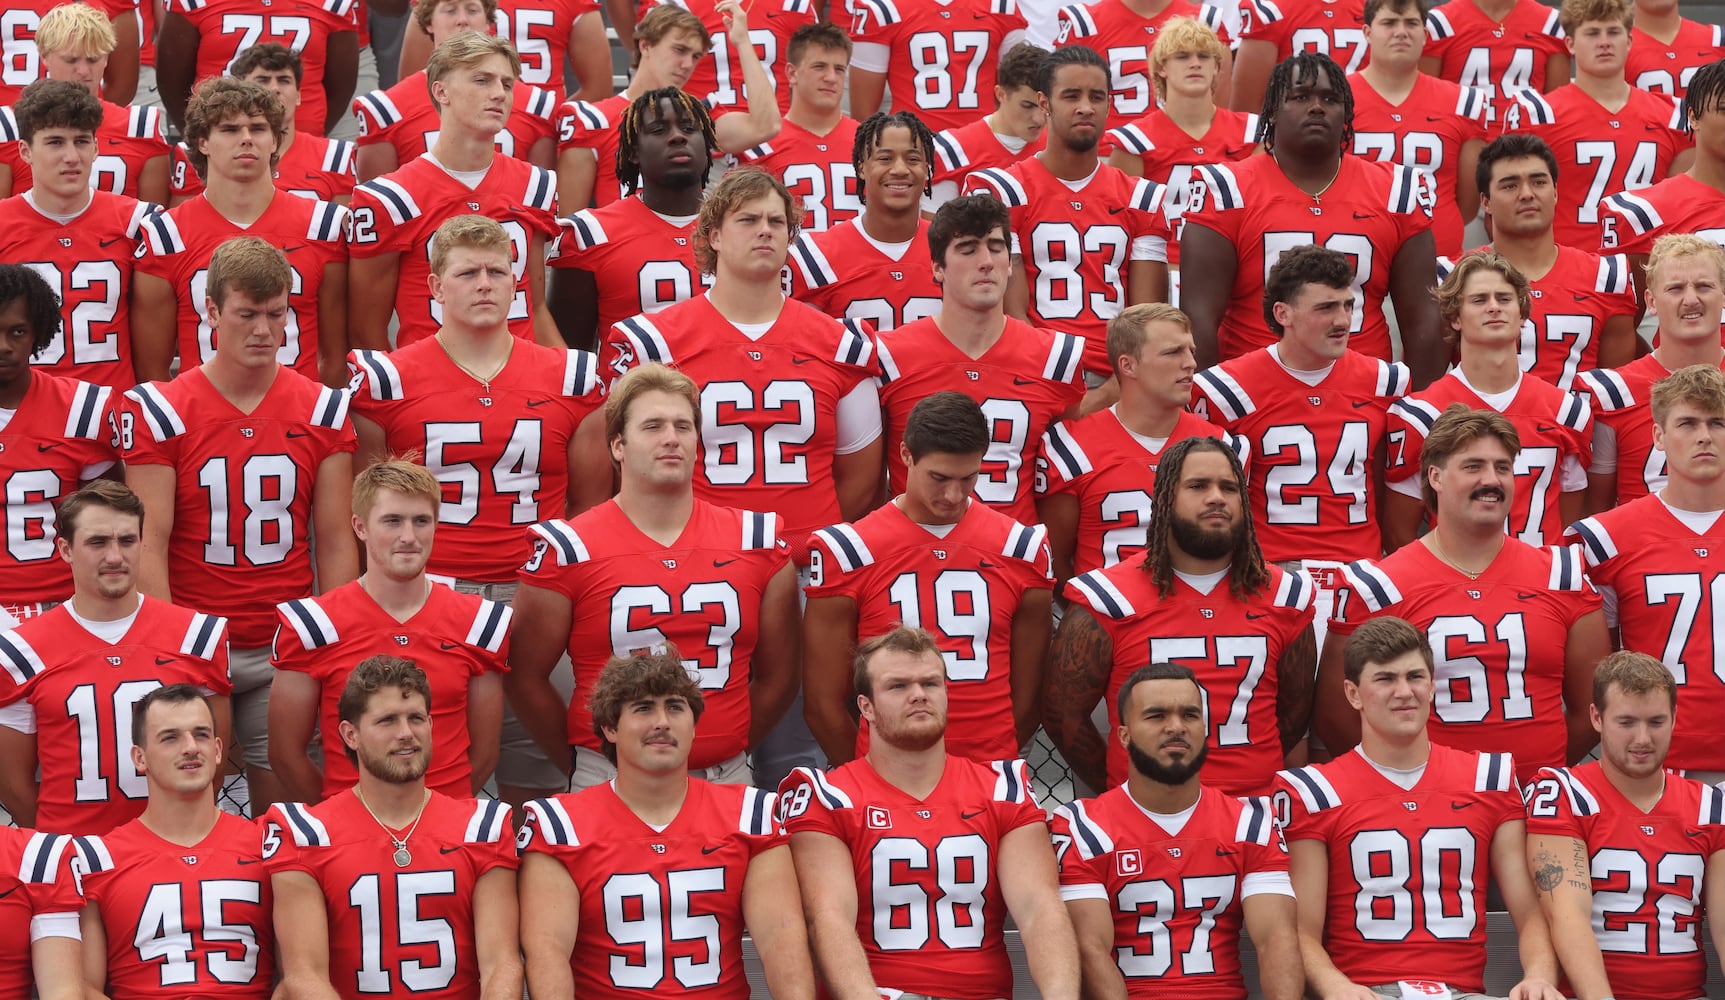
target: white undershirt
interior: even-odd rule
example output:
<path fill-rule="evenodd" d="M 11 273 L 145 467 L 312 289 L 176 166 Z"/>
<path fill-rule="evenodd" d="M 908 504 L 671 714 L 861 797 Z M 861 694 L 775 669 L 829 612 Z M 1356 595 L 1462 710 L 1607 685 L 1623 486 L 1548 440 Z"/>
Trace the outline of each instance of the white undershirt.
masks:
<path fill-rule="evenodd" d="M 1400 769 L 1388 767 L 1373 760 L 1364 753 L 1363 749 L 1356 747 L 1355 752 L 1372 767 L 1387 779 L 1405 790 L 1410 790 L 1419 782 L 1426 768 L 1424 763 L 1412 769 Z"/>
<path fill-rule="evenodd" d="M 77 219 L 88 210 L 94 199 L 87 201 L 84 207 L 70 214 L 58 214 L 49 212 L 40 206 L 36 200 L 34 188 L 24 193 L 24 198 L 31 207 L 44 216 L 63 226 L 68 224 Z"/>
<path fill-rule="evenodd" d="M 488 174 L 490 166 L 477 171 L 461 171 L 455 170 L 441 163 L 429 150 L 423 155 L 441 170 L 470 190 L 475 190 Z"/>
<path fill-rule="evenodd" d="M 1281 359 L 1279 351 L 1279 344 L 1274 344 L 1267 348 L 1273 360 L 1291 376 L 1314 388 L 1328 376 L 1334 367 L 1334 362 L 1321 369 L 1310 371 L 1297 370 L 1290 367 Z"/>
<path fill-rule="evenodd" d="M 1227 577 L 1229 570 L 1225 568 L 1216 572 L 1205 574 L 1191 574 L 1175 570 L 1175 576 L 1192 588 L 1207 596 Z"/>

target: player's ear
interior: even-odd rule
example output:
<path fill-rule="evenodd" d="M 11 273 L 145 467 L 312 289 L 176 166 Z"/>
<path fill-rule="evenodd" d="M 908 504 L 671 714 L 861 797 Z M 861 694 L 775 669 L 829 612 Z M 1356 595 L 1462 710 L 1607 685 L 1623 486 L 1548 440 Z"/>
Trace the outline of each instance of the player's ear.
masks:
<path fill-rule="evenodd" d="M 130 757 L 134 771 L 140 774 L 147 774 L 146 761 L 144 753 L 141 747 L 134 745 L 130 747 Z"/>
<path fill-rule="evenodd" d="M 1359 711 L 1362 707 L 1362 701 L 1360 697 L 1358 685 L 1354 682 L 1344 678 L 1343 683 L 1343 689 L 1344 695 L 1350 705 L 1355 711 Z"/>

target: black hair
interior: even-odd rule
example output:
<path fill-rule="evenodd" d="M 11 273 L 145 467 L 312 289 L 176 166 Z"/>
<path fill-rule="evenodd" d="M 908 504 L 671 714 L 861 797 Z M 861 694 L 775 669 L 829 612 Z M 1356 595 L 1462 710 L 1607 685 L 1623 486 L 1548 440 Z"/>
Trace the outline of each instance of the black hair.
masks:
<path fill-rule="evenodd" d="M 1257 541 L 1255 524 L 1247 503 L 1247 477 L 1239 457 L 1227 443 L 1217 437 L 1191 436 L 1168 447 L 1159 461 L 1152 496 L 1146 550 L 1140 568 L 1150 573 L 1152 582 L 1164 599 L 1172 593 L 1175 575 L 1172 563 L 1174 516 L 1174 497 L 1182 479 L 1185 461 L 1194 452 L 1212 452 L 1225 456 L 1239 489 L 1244 524 L 1243 533 L 1233 552 L 1228 575 L 1229 592 L 1237 599 L 1260 593 L 1269 583 L 1271 575 Z"/>
<path fill-rule="evenodd" d="M 1112 81 L 1112 75 L 1108 64 L 1100 54 L 1090 47 L 1081 44 L 1062 47 L 1049 54 L 1043 62 L 1037 77 L 1036 88 L 1041 95 L 1051 95 L 1054 81 L 1060 68 L 1073 65 L 1094 67 L 1099 69 Z"/>
<path fill-rule="evenodd" d="M 867 190 L 862 181 L 863 165 L 879 145 L 886 129 L 897 127 L 904 128 L 910 132 L 912 140 L 920 149 L 925 167 L 925 193 L 931 193 L 934 170 L 934 137 L 930 129 L 914 114 L 906 109 L 890 112 L 877 112 L 859 124 L 853 143 L 852 162 L 858 181 L 858 199 L 866 205 Z"/>
<path fill-rule="evenodd" d="M 1274 314 L 1274 304 L 1279 303 L 1292 304 L 1304 286 L 1312 283 L 1335 289 L 1349 289 L 1353 284 L 1355 273 L 1346 255 L 1325 247 L 1306 245 L 1285 250 L 1271 267 L 1265 279 L 1262 309 L 1268 328 L 1280 338 L 1286 332 Z"/>
<path fill-rule="evenodd" d="M 25 87 L 13 108 L 20 138 L 28 144 L 38 130 L 53 128 L 66 128 L 94 133 L 101 127 L 104 115 L 102 103 L 81 85 L 67 80 L 41 79 Z"/>
<path fill-rule="evenodd" d="M 1699 67 L 1690 80 L 1683 102 L 1683 119 L 1685 132 L 1693 133 L 1693 119 L 1709 111 L 1725 111 L 1725 58 Z"/>
<path fill-rule="evenodd" d="M 26 317 L 33 334 L 32 358 L 52 344 L 62 325 L 61 305 L 58 293 L 34 270 L 24 265 L 5 263 L 0 265 L 0 307 L 21 299 L 26 301 Z"/>
<path fill-rule="evenodd" d="M 1325 78 L 1343 101 L 1344 127 L 1339 148 L 1349 150 L 1353 144 L 1354 101 L 1351 87 L 1342 68 L 1326 54 L 1306 51 L 1294 54 L 1273 68 L 1261 107 L 1257 139 L 1267 151 L 1273 150 L 1275 137 L 1275 121 L 1277 113 L 1298 80 L 1305 78 Z"/>
<path fill-rule="evenodd" d="M 986 453 L 991 439 L 988 423 L 979 403 L 964 394 L 951 390 L 933 393 L 916 403 L 907 419 L 903 440 L 914 462 L 929 454 L 981 455 Z"/>
<path fill-rule="evenodd" d="M 1157 662 L 1138 667 L 1125 680 L 1117 693 L 1116 717 L 1123 726 L 1127 724 L 1127 711 L 1135 686 L 1145 682 L 1163 680 L 1187 681 L 1198 687 L 1201 697 L 1203 689 L 1192 669 L 1184 665 L 1164 662 Z"/>
<path fill-rule="evenodd" d="M 701 177 L 703 189 L 710 173 L 713 158 L 719 149 L 713 122 L 706 105 L 675 86 L 650 90 L 634 100 L 625 111 L 618 128 L 619 143 L 615 158 L 616 175 L 625 196 L 633 194 L 641 185 L 642 179 L 638 154 L 640 131 L 650 110 L 655 114 L 661 101 L 670 101 L 675 114 L 692 120 L 699 127 L 707 153 L 707 166 Z M 578 210 L 572 206 L 569 211 Z"/>
<path fill-rule="evenodd" d="M 1492 140 L 1479 154 L 1476 169 L 1476 188 L 1482 195 L 1490 191 L 1491 173 L 1495 163 L 1503 160 L 1538 157 L 1546 163 L 1554 186 L 1558 178 L 1558 161 L 1550 147 L 1542 138 L 1529 133 L 1519 132 L 1502 135 Z"/>

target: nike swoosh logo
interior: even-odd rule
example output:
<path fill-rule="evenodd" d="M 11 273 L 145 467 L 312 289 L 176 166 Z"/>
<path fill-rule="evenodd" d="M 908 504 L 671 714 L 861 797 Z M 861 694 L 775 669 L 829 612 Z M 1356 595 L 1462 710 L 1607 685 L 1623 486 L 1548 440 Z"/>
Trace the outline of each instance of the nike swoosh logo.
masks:
<path fill-rule="evenodd" d="M 1667 130 L 1664 126 L 1648 123 L 1644 123 L 1644 130 L 1652 132 L 1663 132 Z"/>
<path fill-rule="evenodd" d="M 11 895 L 18 890 L 22 886 L 15 885 L 4 892 L 0 892 L 0 899 L 3 899 Z"/>
<path fill-rule="evenodd" d="M 106 248 L 118 242 L 120 242 L 121 238 L 117 237 L 105 240 L 99 240 L 99 247 Z"/>
<path fill-rule="evenodd" d="M 1518 591 L 1516 595 L 1518 599 L 1523 601 L 1535 599 L 1540 596 L 1538 592 L 1524 592 Z"/>
<path fill-rule="evenodd" d="M 1586 295 L 1572 293 L 1572 300 L 1578 303 L 1586 302 L 1590 297 Z"/>
<path fill-rule="evenodd" d="M 1537 432 L 1543 434 L 1556 432 L 1558 428 L 1556 426 L 1543 424 L 1536 424 Z"/>
<path fill-rule="evenodd" d="M 1471 801 L 1465 802 L 1453 802 L 1450 804 L 1452 809 L 1458 811 L 1462 809 L 1468 808 L 1475 804 L 1475 803 Z"/>
<path fill-rule="evenodd" d="M 54 443 L 38 443 L 37 447 L 39 453 L 46 453 L 58 447 L 58 442 Z"/>
<path fill-rule="evenodd" d="M 296 245 L 294 246 L 285 246 L 280 248 L 284 254 L 291 253 L 304 248 L 304 245 Z"/>
<path fill-rule="evenodd" d="M 285 436 L 289 439 L 293 439 L 302 438 L 310 436 L 310 432 L 300 431 L 288 431 Z"/>
<path fill-rule="evenodd" d="M 440 649 L 446 651 L 458 648 L 460 645 L 459 643 L 445 642 L 440 642 Z"/>
<path fill-rule="evenodd" d="M 1225 857 L 1235 855 L 1239 852 L 1238 851 L 1217 846 L 1215 849 L 1215 856 L 1220 857 Z"/>
<path fill-rule="evenodd" d="M 456 852 L 462 850 L 462 845 L 455 845 L 457 846 L 445 847 L 441 847 L 438 852 L 443 855 L 448 855 Z"/>
<path fill-rule="evenodd" d="M 798 366 L 813 362 L 816 359 L 810 358 L 793 358 L 790 359 L 790 363 Z"/>
<path fill-rule="evenodd" d="M 1109 207 L 1107 212 L 1111 215 L 1116 215 L 1128 209 L 1126 206 L 1120 206 L 1118 207 Z"/>
<path fill-rule="evenodd" d="M 1355 211 L 1352 215 L 1354 220 L 1368 220 L 1376 217 L 1372 214 L 1362 214 Z"/>
<path fill-rule="evenodd" d="M 1373 404 L 1373 400 L 1366 400 L 1364 401 L 1354 401 L 1350 403 L 1353 408 L 1362 408 Z"/>
<path fill-rule="evenodd" d="M 1686 836 L 1691 838 L 1700 837 L 1706 835 L 1706 831 L 1700 830 L 1685 829 L 1684 832 Z"/>
<path fill-rule="evenodd" d="M 713 564 L 715 568 L 721 568 L 729 565 L 739 560 L 741 557 L 733 557 L 733 558 L 721 560 L 719 559 L 714 559 Z"/>
<path fill-rule="evenodd" d="M 1244 613 L 1247 620 L 1258 620 L 1267 617 L 1269 613 L 1262 612 L 1258 613 L 1248 612 Z"/>
<path fill-rule="evenodd" d="M 724 845 L 705 846 L 702 847 L 702 855 L 710 855 L 722 849 Z"/>
<path fill-rule="evenodd" d="M 975 818 L 983 814 L 986 811 L 981 809 L 973 811 L 960 813 L 960 819 L 967 820 Z"/>
<path fill-rule="evenodd" d="M 1426 115 L 1426 121 L 1429 123 L 1433 123 L 1447 120 L 1443 117 Z"/>
<path fill-rule="evenodd" d="M 1014 375 L 1013 380 L 1013 384 L 1016 386 L 1027 386 L 1035 384 L 1035 380 L 1020 378 Z"/>
<path fill-rule="evenodd" d="M 980 569 L 990 569 L 999 568 L 998 564 L 992 563 L 986 560 L 979 560 L 978 565 Z"/>
<path fill-rule="evenodd" d="M 528 400 L 525 405 L 529 408 L 535 408 L 544 405 L 551 400 L 540 399 L 542 400 Z"/>
<path fill-rule="evenodd" d="M 241 865 L 251 865 L 261 863 L 261 859 L 255 858 L 236 858 L 236 864 Z"/>
<path fill-rule="evenodd" d="M 158 656 L 155 659 L 155 665 L 167 665 L 175 662 L 173 658 L 166 658 Z"/>

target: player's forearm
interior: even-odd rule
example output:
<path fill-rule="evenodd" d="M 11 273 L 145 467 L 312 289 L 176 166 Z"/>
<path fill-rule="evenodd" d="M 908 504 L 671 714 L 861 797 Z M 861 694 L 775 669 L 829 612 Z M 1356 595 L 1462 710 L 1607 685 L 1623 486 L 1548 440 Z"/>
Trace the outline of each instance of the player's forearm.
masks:
<path fill-rule="evenodd" d="M 78 938 L 55 936 L 36 939 L 29 945 L 37 1000 L 105 1000 L 104 994 L 95 989 L 87 989 L 81 975 L 82 967 L 82 949 Z"/>
<path fill-rule="evenodd" d="M 1051 591 L 1039 588 L 1025 593 L 1019 609 L 1013 617 L 1010 660 L 1011 699 L 1018 747 L 1023 747 L 1030 741 L 1040 723 L 1040 698 L 1044 665 L 1046 661 L 1052 624 L 1050 608 L 1052 598 Z"/>
<path fill-rule="evenodd" d="M 358 77 L 358 51 L 357 32 L 344 31 L 332 34 L 327 41 L 322 87 L 326 102 L 324 134 L 328 134 L 340 120 L 355 95 Z"/>
<path fill-rule="evenodd" d="M 1124 979 L 1114 958 L 1114 946 L 1111 936 L 1096 938 L 1087 936 L 1078 942 L 1082 990 L 1085 1000 L 1127 1000 L 1129 995 Z"/>
<path fill-rule="evenodd" d="M 389 350 L 388 329 L 395 305 L 395 290 L 399 274 L 399 253 L 386 253 L 371 257 L 352 257 L 349 266 L 349 282 L 363 293 L 347 296 L 347 337 L 354 349 Z"/>
<path fill-rule="evenodd" d="M 797 691 L 796 678 L 793 663 L 777 663 L 771 671 L 750 683 L 750 721 L 748 745 L 751 749 L 758 746 L 774 728 L 794 701 Z"/>
<path fill-rule="evenodd" d="M 1408 320 L 1401 321 L 1403 310 L 1400 300 L 1395 303 L 1402 339 L 1404 360 L 1410 369 L 1413 389 L 1421 390 L 1443 375 L 1448 363 L 1448 349 L 1440 334 L 1437 313 L 1429 301 L 1405 309 L 1408 315 Z"/>
<path fill-rule="evenodd" d="M 571 765 L 571 753 L 567 723 L 567 710 L 561 695 L 550 681 L 548 671 L 527 676 L 516 668 L 507 676 L 506 685 L 509 703 L 533 740 L 546 754 L 552 764 L 567 772 Z"/>
<path fill-rule="evenodd" d="M 118 43 L 110 55 L 103 74 L 102 97 L 111 103 L 122 106 L 128 106 L 136 96 L 140 71 L 140 14 L 136 11 L 128 11 L 113 20 L 111 25 Z"/>
<path fill-rule="evenodd" d="M 1265 1000 L 1300 1000 L 1305 988 L 1305 979 L 1297 932 L 1290 922 L 1278 926 L 1265 935 L 1260 943 L 1260 935 L 1253 935 L 1253 943 L 1259 957 L 1260 990 Z"/>
<path fill-rule="evenodd" d="M 575 996 L 572 969 L 568 954 L 558 955 L 554 947 L 547 944 L 537 944 L 528 936 L 524 935 L 524 967 L 527 989 L 533 1000 L 574 1000 Z"/>
<path fill-rule="evenodd" d="M 1300 962 L 1305 974 L 1308 994 L 1323 997 L 1342 991 L 1353 985 L 1351 980 L 1336 967 L 1317 936 L 1301 928 L 1297 933 Z"/>
<path fill-rule="evenodd" d="M 480 1000 L 519 1000 L 523 995 L 523 966 L 517 952 L 512 951 L 494 957 L 488 968 L 483 965 L 480 971 L 481 989 Z"/>
<path fill-rule="evenodd" d="M 734 46 L 739 63 L 746 92 L 746 117 L 751 135 L 758 136 L 750 146 L 769 140 L 778 135 L 782 127 L 782 118 L 774 86 L 752 43 Z"/>
<path fill-rule="evenodd" d="M 289 799 L 293 801 L 312 803 L 321 800 L 322 776 L 317 766 L 303 749 L 282 748 L 277 750 L 277 740 L 272 740 L 270 746 L 270 763 L 272 771 L 283 786 Z"/>
<path fill-rule="evenodd" d="M 856 935 L 854 922 L 847 922 L 835 915 L 811 915 L 809 924 L 811 951 L 825 983 L 834 1000 L 880 1000 L 865 953 Z M 837 877 L 849 877 L 849 872 L 840 872 Z"/>
<path fill-rule="evenodd" d="M 1042 1000 L 1078 1000 L 1080 985 L 1080 965 L 1077 942 L 1070 920 L 1056 890 L 1050 887 L 1038 904 L 1022 917 L 1015 913 L 1025 950 L 1030 973 Z"/>
<path fill-rule="evenodd" d="M 557 159 L 558 197 L 559 209 L 565 216 L 586 209 L 590 205 L 597 175 L 596 154 L 590 149 L 577 147 L 561 151 Z"/>
<path fill-rule="evenodd" d="M 805 694 L 804 707 L 804 719 L 830 763 L 834 766 L 854 759 L 859 730 L 858 725 L 840 705 L 833 704 L 833 699 L 815 697 L 812 692 Z"/>
<path fill-rule="evenodd" d="M 860 70 L 853 67 L 849 74 L 849 88 L 852 117 L 860 121 L 880 110 L 885 90 L 885 74 Z"/>
<path fill-rule="evenodd" d="M 800 907 L 787 906 L 778 920 L 764 922 L 752 919 L 748 921 L 748 930 L 762 959 L 769 995 L 776 1000 L 813 1000 L 815 993 L 814 974 L 806 928 L 800 914 Z"/>

